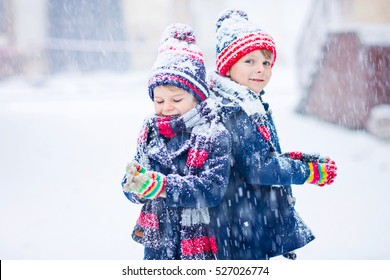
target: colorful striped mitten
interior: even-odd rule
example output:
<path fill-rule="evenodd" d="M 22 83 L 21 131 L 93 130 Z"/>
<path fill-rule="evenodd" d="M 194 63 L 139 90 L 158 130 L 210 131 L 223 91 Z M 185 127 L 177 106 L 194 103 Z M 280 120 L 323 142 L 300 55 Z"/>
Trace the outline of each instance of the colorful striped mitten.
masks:
<path fill-rule="evenodd" d="M 295 160 L 299 160 L 308 164 L 310 170 L 310 174 L 306 182 L 307 183 L 315 184 L 320 186 L 329 185 L 333 183 L 334 179 L 337 175 L 337 167 L 335 161 L 328 157 L 324 157 L 318 154 L 304 153 L 295 151 L 293 152 L 284 153 L 280 156 L 290 158 Z"/>
<path fill-rule="evenodd" d="M 307 162 L 308 165 L 310 170 L 310 174 L 307 180 L 306 179 L 306 183 L 314 184 L 319 186 L 323 186 L 327 184 L 329 185 L 333 183 L 334 179 L 337 175 L 337 166 L 333 163 L 335 162 L 329 163 Z"/>
<path fill-rule="evenodd" d="M 136 161 L 134 161 L 128 165 L 127 180 L 124 189 L 128 191 L 136 194 L 140 197 L 148 199 L 153 199 L 161 195 L 165 189 L 166 181 L 165 175 L 158 172 L 148 171 Z"/>

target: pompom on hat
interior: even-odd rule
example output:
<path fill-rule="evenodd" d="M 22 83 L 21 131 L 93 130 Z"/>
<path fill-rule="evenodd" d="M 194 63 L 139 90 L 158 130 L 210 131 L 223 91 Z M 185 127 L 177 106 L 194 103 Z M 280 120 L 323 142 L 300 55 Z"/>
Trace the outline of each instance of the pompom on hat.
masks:
<path fill-rule="evenodd" d="M 225 10 L 216 22 L 217 28 L 216 35 L 217 39 L 216 50 L 216 67 L 220 75 L 224 76 L 235 63 L 244 56 L 253 51 L 265 49 L 270 51 L 273 56 L 272 67 L 276 59 L 276 49 L 274 41 L 272 37 L 263 31 L 256 25 L 250 22 L 246 13 L 246 12 L 239 10 Z"/>
<path fill-rule="evenodd" d="M 148 83 L 149 94 L 152 100 L 154 99 L 153 91 L 156 86 L 174 86 L 183 89 L 191 94 L 200 102 L 204 101 L 208 96 L 209 92 L 206 82 L 206 68 L 205 70 L 203 55 L 196 43 L 196 37 L 190 26 L 180 23 L 177 23 L 167 26 L 162 35 L 161 42 L 158 55 L 149 76 L 149 85 Z"/>

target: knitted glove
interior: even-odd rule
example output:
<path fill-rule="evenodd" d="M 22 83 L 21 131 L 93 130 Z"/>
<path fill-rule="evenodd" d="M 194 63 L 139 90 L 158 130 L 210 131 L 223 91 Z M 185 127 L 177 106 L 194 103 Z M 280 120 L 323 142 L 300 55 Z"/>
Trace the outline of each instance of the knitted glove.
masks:
<path fill-rule="evenodd" d="M 337 166 L 333 163 L 326 163 L 310 162 L 306 162 L 309 166 L 310 171 L 310 175 L 306 181 L 306 183 L 315 184 L 319 186 L 323 186 L 327 184 L 329 185 L 333 183 L 334 179 L 337 175 Z"/>
<path fill-rule="evenodd" d="M 315 184 L 319 186 L 323 186 L 327 184 L 329 185 L 333 183 L 334 179 L 337 175 L 337 167 L 335 161 L 327 157 L 320 156 L 319 154 L 313 154 L 298 152 L 294 151 L 294 152 L 285 153 L 280 156 L 282 156 L 290 158 L 295 160 L 299 160 L 307 163 L 310 170 L 310 174 L 306 182 L 307 183 Z"/>
<path fill-rule="evenodd" d="M 141 173 L 145 173 L 146 171 L 146 169 L 142 168 L 136 161 L 132 161 L 134 162 L 129 163 L 126 168 L 126 172 L 125 177 L 122 184 L 124 193 L 125 192 L 133 192 L 132 189 L 132 185 L 134 177 L 139 175 Z"/>
<path fill-rule="evenodd" d="M 134 161 L 128 165 L 126 174 L 127 178 L 127 182 L 124 186 L 124 191 L 132 192 L 136 194 L 140 197 L 148 199 L 153 199 L 161 195 L 165 189 L 166 181 L 165 175 L 158 172 L 148 171 L 136 161 Z"/>

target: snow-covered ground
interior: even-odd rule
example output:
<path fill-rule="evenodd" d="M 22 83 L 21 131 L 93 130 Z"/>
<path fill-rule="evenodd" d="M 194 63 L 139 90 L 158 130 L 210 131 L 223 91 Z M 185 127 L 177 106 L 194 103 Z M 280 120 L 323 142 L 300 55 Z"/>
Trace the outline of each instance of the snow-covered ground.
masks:
<path fill-rule="evenodd" d="M 133 155 L 139 128 L 144 116 L 152 111 L 152 104 L 146 92 L 146 73 L 101 73 L 88 74 L 71 73 L 50 77 L 15 78 L 0 82 L 0 259 L 88 259 L 137 260 L 142 259 L 142 247 L 130 239 L 130 233 L 139 211 L 139 206 L 131 204 L 122 193 L 120 184 L 126 163 Z M 335 158 L 339 168 L 338 176 L 332 186 L 322 188 L 311 185 L 295 186 L 296 208 L 317 237 L 314 241 L 298 251 L 298 258 L 303 260 L 346 259 L 390 259 L 390 210 L 388 177 L 390 173 L 390 145 L 364 132 L 353 131 L 309 117 L 296 114 L 294 110 L 300 98 L 295 79 L 291 69 L 276 65 L 264 99 L 270 102 L 284 151 L 295 150 L 320 153 Z"/>

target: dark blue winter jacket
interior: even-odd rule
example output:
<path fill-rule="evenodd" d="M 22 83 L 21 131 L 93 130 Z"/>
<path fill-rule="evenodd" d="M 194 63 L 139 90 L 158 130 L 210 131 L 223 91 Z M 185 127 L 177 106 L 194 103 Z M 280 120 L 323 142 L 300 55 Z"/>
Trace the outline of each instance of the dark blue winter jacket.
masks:
<path fill-rule="evenodd" d="M 166 175 L 166 198 L 159 197 L 153 200 L 139 199 L 135 194 L 128 192 L 123 192 L 129 200 L 135 203 L 144 203 L 133 233 L 133 239 L 143 244 L 145 248 L 144 259 L 215 259 L 217 248 L 214 234 L 210 227 L 210 216 L 207 208 L 218 205 L 222 199 L 227 186 L 230 170 L 231 142 L 229 133 L 222 124 L 213 122 L 204 132 L 202 126 L 190 127 L 179 132 L 172 138 L 167 138 L 160 134 L 150 131 L 146 131 L 142 141 L 145 148 L 139 148 L 135 160 L 148 165 L 148 170 L 156 171 Z M 126 182 L 126 175 L 122 187 Z"/>
<path fill-rule="evenodd" d="M 231 135 L 232 141 L 232 153 L 233 159 L 228 187 L 223 200 L 219 205 L 210 209 L 211 220 L 217 235 L 218 259 L 265 259 L 286 253 L 303 246 L 315 238 L 311 232 L 298 215 L 294 208 L 295 199 L 292 194 L 290 184 L 303 184 L 309 176 L 309 169 L 307 164 L 297 160 L 276 156 L 281 152 L 276 129 L 267 104 L 261 101 L 261 95 L 256 95 L 264 111 L 262 124 L 267 127 L 270 134 L 270 140 L 266 141 L 264 137 L 258 130 L 258 121 L 240 106 L 227 97 L 231 94 L 242 96 L 249 92 L 247 88 L 239 86 L 228 78 L 213 74 L 210 83 L 212 92 L 222 105 L 221 110 L 222 121 Z"/>

